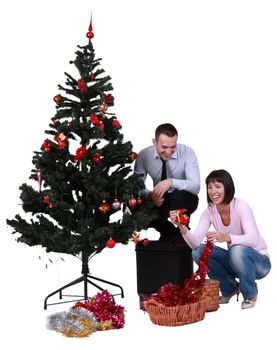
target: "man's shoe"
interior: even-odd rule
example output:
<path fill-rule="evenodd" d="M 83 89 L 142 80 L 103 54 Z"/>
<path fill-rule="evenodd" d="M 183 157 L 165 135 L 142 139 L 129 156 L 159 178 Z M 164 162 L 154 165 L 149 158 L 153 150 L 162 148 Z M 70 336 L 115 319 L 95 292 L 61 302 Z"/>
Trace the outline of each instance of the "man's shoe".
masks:
<path fill-rule="evenodd" d="M 257 294 L 256 296 L 249 299 L 244 299 L 242 302 L 241 307 L 242 309 L 246 309 L 255 307 L 257 299 Z"/>

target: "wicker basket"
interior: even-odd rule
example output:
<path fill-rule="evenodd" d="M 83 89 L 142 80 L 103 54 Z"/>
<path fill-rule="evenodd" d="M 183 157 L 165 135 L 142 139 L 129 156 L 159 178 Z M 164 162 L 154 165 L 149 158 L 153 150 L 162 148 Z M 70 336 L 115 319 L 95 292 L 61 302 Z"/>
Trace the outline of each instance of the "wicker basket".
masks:
<path fill-rule="evenodd" d="M 205 315 L 206 307 L 206 300 L 207 299 L 203 298 L 198 301 L 193 303 L 183 305 L 179 305 L 174 307 L 168 307 L 158 302 L 154 299 L 150 299 L 144 302 L 145 309 L 149 314 L 150 319 L 153 323 L 157 325 L 168 326 L 178 326 L 187 324 L 197 322 L 204 319 Z"/>
<path fill-rule="evenodd" d="M 206 296 L 206 312 L 215 311 L 219 308 L 219 282 L 218 280 L 210 279 L 206 279 L 203 285 L 200 287 L 203 291 Z"/>

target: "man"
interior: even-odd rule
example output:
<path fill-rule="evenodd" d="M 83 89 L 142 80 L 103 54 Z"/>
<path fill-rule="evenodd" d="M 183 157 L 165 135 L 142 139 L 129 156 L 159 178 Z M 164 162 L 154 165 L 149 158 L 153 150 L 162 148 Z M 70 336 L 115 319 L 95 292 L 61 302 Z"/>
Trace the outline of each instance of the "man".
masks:
<path fill-rule="evenodd" d="M 183 144 L 177 143 L 178 133 L 175 127 L 168 123 L 157 126 L 155 133 L 155 137 L 153 140 L 153 145 L 144 149 L 139 153 L 135 163 L 134 171 L 142 177 L 144 181 L 149 174 L 153 181 L 153 187 L 152 191 L 146 188 L 142 191 L 141 196 L 152 201 L 156 207 L 158 212 L 158 218 L 153 221 L 148 227 L 152 227 L 161 233 L 160 241 L 175 241 L 177 242 L 182 240 L 179 230 L 168 220 L 170 210 L 185 208 L 189 211 L 187 213 L 189 217 L 197 208 L 198 204 L 198 194 L 200 190 L 200 178 L 198 162 L 195 153 L 193 149 Z"/>

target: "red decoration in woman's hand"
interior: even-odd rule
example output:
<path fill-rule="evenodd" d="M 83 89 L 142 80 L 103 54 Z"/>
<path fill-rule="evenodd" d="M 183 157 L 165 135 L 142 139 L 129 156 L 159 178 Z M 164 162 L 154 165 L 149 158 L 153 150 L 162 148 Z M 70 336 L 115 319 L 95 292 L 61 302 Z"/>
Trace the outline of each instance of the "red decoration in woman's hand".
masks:
<path fill-rule="evenodd" d="M 177 218 L 178 222 L 184 225 L 188 224 L 189 222 L 189 217 L 184 213 L 187 212 L 188 212 L 188 210 L 184 208 L 180 209 L 178 209 L 176 210 L 177 214 Z"/>

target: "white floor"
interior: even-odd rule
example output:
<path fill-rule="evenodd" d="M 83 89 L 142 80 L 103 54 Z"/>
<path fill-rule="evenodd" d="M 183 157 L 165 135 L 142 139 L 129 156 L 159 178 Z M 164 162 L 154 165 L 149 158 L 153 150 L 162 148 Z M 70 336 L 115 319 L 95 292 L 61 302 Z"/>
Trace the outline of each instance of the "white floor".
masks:
<path fill-rule="evenodd" d="M 67 338 L 56 332 L 47 330 L 45 326 L 47 315 L 59 311 L 68 310 L 71 304 L 63 304 L 52 306 L 48 306 L 47 311 L 43 309 L 44 298 L 51 292 L 79 276 L 80 272 L 79 260 L 69 257 L 65 257 L 65 262 L 58 261 L 48 264 L 48 269 L 44 268 L 45 254 L 43 256 L 43 263 L 39 258 L 39 251 L 35 248 L 28 248 L 6 239 L 6 249 L 11 253 L 6 256 L 1 255 L 1 291 L 2 313 L 1 322 L 2 326 L 1 343 L 8 344 L 7 349 L 15 349 L 19 343 L 30 349 L 90 349 L 107 349 L 111 348 L 132 349 L 150 348 L 167 349 L 174 345 L 183 348 L 197 344 L 197 349 L 218 349 L 224 344 L 224 349 L 229 350 L 236 348 L 257 348 L 265 347 L 270 350 L 275 337 L 274 333 L 276 328 L 274 317 L 276 313 L 275 291 L 272 285 L 276 284 L 276 276 L 273 271 L 268 277 L 259 283 L 260 295 L 255 309 L 241 310 L 240 303 L 233 300 L 227 305 L 223 305 L 215 312 L 207 313 L 204 320 L 193 324 L 177 327 L 163 327 L 152 324 L 147 314 L 138 309 L 138 298 L 136 292 L 136 266 L 134 246 L 117 246 L 113 249 L 107 250 L 92 260 L 90 266 L 91 274 L 118 283 L 124 288 L 125 298 L 116 297 L 116 302 L 124 306 L 126 310 L 126 324 L 124 329 L 93 333 L 90 337 L 81 339 Z M 74 292 L 82 293 L 82 285 L 80 285 Z M 98 291 L 90 288 L 89 295 L 93 295 Z M 49 298 L 49 302 L 56 301 Z"/>

